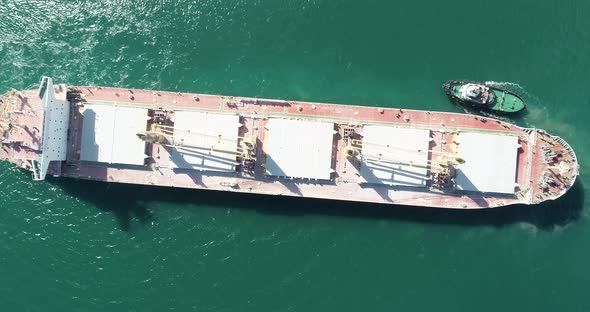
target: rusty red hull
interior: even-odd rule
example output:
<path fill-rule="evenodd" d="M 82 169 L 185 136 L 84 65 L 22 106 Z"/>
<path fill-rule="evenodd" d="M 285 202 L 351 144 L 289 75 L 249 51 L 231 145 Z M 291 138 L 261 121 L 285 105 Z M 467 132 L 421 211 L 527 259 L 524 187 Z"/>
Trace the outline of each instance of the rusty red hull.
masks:
<path fill-rule="evenodd" d="M 52 162 L 48 173 L 57 176 L 117 183 L 125 183 L 261 194 L 432 207 L 465 209 L 497 207 L 514 204 L 533 204 L 558 198 L 572 186 L 578 173 L 578 165 L 574 153 L 566 142 L 541 130 L 523 128 L 495 119 L 465 114 L 315 103 L 294 101 L 283 101 L 227 96 L 99 87 L 68 87 L 55 88 L 57 98 L 67 99 L 71 108 L 67 144 L 67 156 L 64 161 Z M 269 118 L 292 118 L 333 122 L 338 133 L 332 148 L 334 173 L 330 181 L 309 181 L 293 179 L 279 179 L 266 176 L 258 163 L 251 173 L 237 171 L 231 174 L 216 175 L 206 171 L 181 171 L 161 167 L 155 169 L 147 162 L 145 167 L 113 165 L 80 161 L 81 135 L 83 120 L 81 112 L 87 104 L 110 105 L 147 108 L 153 114 L 169 114 L 178 111 L 197 111 L 240 115 L 244 126 L 240 128 L 240 136 L 264 143 L 266 138 L 265 124 Z M 514 179 L 516 186 L 514 194 L 495 195 L 439 189 L 431 187 L 416 189 L 382 185 L 363 185 L 356 182 L 358 170 L 346 155 L 345 131 L 364 124 L 374 124 L 429 129 L 431 134 L 429 153 L 455 153 L 454 136 L 462 131 L 508 134 L 518 136 L 517 166 Z M 29 169 L 42 152 L 44 108 L 36 90 L 9 93 L 2 98 L 3 122 L 2 158 Z M 147 144 L 147 154 L 154 159 L 165 158 L 166 150 L 155 145 Z M 256 155 L 263 160 L 265 153 L 265 144 L 256 146 Z M 559 182 L 547 184 L 548 179 Z"/>

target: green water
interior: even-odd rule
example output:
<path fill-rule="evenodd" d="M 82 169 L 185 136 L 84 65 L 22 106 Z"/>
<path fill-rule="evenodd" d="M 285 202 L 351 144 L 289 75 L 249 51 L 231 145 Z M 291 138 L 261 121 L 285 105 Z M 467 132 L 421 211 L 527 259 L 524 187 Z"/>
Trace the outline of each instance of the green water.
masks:
<path fill-rule="evenodd" d="M 590 182 L 587 173 L 590 168 L 588 76 L 590 72 L 590 1 L 553 2 L 549 1 L 445 1 L 198 0 L 78 1 L 0 0 L 0 91 L 34 87 L 41 75 L 51 75 L 57 83 L 102 85 L 462 112 L 446 100 L 440 85 L 450 78 L 514 83 L 529 100 L 529 112 L 514 123 L 542 128 L 567 140 L 576 151 L 582 168 L 579 182 L 562 200 L 533 207 L 516 207 L 470 212 L 265 197 L 94 183 L 57 179 L 35 184 L 29 175 L 7 164 L 0 165 L 0 311 L 565 311 L 589 311 L 590 255 L 589 203 L 583 199 Z"/>

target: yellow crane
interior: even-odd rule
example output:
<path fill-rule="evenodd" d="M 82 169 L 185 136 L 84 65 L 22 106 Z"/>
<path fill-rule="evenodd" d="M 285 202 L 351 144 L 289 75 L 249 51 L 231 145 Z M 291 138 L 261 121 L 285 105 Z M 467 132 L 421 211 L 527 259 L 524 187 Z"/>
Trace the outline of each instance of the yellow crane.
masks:
<path fill-rule="evenodd" d="M 249 157 L 250 153 L 254 148 L 254 145 L 249 138 L 240 136 L 232 137 L 223 136 L 220 134 L 215 134 L 197 131 L 189 129 L 180 129 L 169 126 L 157 124 L 153 124 L 149 131 L 143 131 L 136 133 L 138 138 L 148 143 L 161 145 L 161 146 L 174 148 L 201 153 L 206 151 L 210 153 L 216 152 L 218 153 L 235 154 L 236 157 Z M 190 143 L 185 143 L 183 138 L 179 143 L 169 144 L 165 142 L 174 142 L 174 134 L 182 133 L 183 137 L 190 136 L 204 136 L 213 138 L 217 138 L 217 142 L 215 142 L 210 146 L 191 145 Z M 230 140 L 241 140 L 241 145 L 231 149 L 218 148 L 217 145 L 224 143 L 221 141 L 227 141 Z"/>
<path fill-rule="evenodd" d="M 435 151 L 429 150 L 411 149 L 383 144 L 364 142 L 360 140 L 350 140 L 346 149 L 347 156 L 352 157 L 358 155 L 363 159 L 378 163 L 379 162 L 417 167 L 427 165 L 433 166 L 438 165 L 442 167 L 455 166 L 465 163 L 465 160 L 458 155 L 446 152 Z M 377 148 L 378 152 L 370 154 L 363 151 L 362 145 L 370 145 Z M 428 153 L 438 157 L 433 160 L 424 160 L 422 157 L 416 158 L 420 155 L 428 155 Z M 400 159 L 400 157 L 395 155 L 396 150 L 407 157 L 407 154 L 417 154 L 407 159 Z M 380 148 L 383 152 L 379 151 Z"/>

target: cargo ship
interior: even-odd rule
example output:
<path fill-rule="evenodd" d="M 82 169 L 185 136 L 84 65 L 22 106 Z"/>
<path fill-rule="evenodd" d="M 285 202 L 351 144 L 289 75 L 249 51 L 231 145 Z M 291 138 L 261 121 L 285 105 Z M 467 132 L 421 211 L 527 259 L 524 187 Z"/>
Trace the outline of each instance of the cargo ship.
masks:
<path fill-rule="evenodd" d="M 38 90 L 10 91 L 0 98 L 1 158 L 32 172 L 32 180 L 41 181 L 50 176 L 121 183 L 311 198 L 444 208 L 469 209 L 498 207 L 515 204 L 533 204 L 556 199 L 565 193 L 575 182 L 579 169 L 574 151 L 563 139 L 538 129 L 523 128 L 503 121 L 467 114 L 304 102 L 268 99 L 103 87 L 54 85 L 50 77 L 42 77 Z"/>

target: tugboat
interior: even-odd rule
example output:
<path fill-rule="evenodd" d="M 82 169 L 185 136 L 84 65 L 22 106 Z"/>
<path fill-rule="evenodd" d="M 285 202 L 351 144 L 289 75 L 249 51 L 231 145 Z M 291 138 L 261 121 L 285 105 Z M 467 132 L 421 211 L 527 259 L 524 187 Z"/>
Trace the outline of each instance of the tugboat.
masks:
<path fill-rule="evenodd" d="M 461 105 L 479 109 L 502 113 L 516 113 L 526 108 L 526 104 L 522 98 L 511 91 L 495 87 L 488 86 L 482 83 L 467 81 L 450 80 L 443 85 L 444 92 L 454 101 Z"/>

